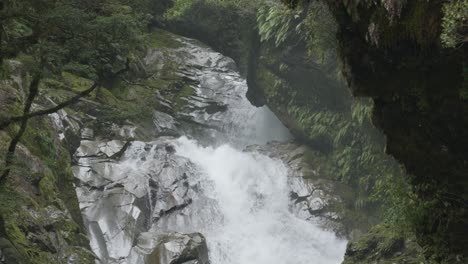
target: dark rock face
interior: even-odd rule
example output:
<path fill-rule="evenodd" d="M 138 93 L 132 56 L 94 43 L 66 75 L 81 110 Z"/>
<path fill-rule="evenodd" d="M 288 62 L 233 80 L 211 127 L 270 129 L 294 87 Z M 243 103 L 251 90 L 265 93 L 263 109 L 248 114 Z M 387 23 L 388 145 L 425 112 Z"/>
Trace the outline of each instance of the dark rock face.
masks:
<path fill-rule="evenodd" d="M 327 1 L 339 24 L 338 38 L 345 71 L 349 86 L 356 96 L 372 97 L 375 103 L 373 122 L 387 135 L 387 152 L 397 158 L 406 168 L 418 197 L 421 209 L 420 222 L 416 224 L 418 242 L 427 249 L 426 255 L 441 259 L 450 253 L 467 255 L 468 233 L 468 212 L 467 208 L 468 172 L 468 130 L 468 103 L 459 96 L 463 81 L 463 65 L 467 52 L 467 46 L 454 50 L 446 50 L 441 47 L 439 39 L 442 1 L 408 1 L 395 13 L 390 12 L 385 4 L 356 4 L 351 8 L 340 1 Z"/>

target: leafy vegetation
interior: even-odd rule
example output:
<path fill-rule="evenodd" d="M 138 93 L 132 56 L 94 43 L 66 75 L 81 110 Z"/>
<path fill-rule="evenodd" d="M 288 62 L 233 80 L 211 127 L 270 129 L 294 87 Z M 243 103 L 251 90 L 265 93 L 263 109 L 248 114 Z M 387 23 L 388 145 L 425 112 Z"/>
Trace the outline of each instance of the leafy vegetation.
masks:
<path fill-rule="evenodd" d="M 316 61 L 324 63 L 330 59 L 329 57 L 334 55 L 329 52 L 335 50 L 336 40 L 335 42 L 336 28 L 335 21 L 324 2 L 320 1 L 314 1 L 302 8 L 291 9 L 284 5 L 280 4 L 264 4 L 259 7 L 257 14 L 257 23 L 260 37 L 263 42 L 273 41 L 278 48 L 289 38 L 295 38 L 299 41 L 304 41 L 309 51 L 309 55 L 317 59 Z"/>
<path fill-rule="evenodd" d="M 441 37 L 443 44 L 447 47 L 455 47 L 464 43 L 468 42 L 468 0 L 457 0 L 446 3 L 443 8 L 444 16 L 442 24 L 443 30 Z"/>
<path fill-rule="evenodd" d="M 263 42 L 262 58 L 256 74 L 256 85 L 262 89 L 269 105 L 288 117 L 297 127 L 295 132 L 300 135 L 312 146 L 326 155 L 327 169 L 321 173 L 331 175 L 334 179 L 353 187 L 356 191 L 354 205 L 356 209 L 374 210 L 377 205 L 383 205 L 382 217 L 393 224 L 401 220 L 403 207 L 407 208 L 411 203 L 398 204 L 399 208 L 387 207 L 397 204 L 385 195 L 381 195 L 382 185 L 390 182 L 385 180 L 392 178 L 397 179 L 398 185 L 393 193 L 397 194 L 400 187 L 409 191 L 409 185 L 403 178 L 403 173 L 395 161 L 384 153 L 384 137 L 374 129 L 371 120 L 373 105 L 370 99 L 352 99 L 345 86 L 341 84 L 339 73 L 335 36 L 337 28 L 334 19 L 323 2 L 316 1 L 306 5 L 302 4 L 301 8 L 292 10 L 285 6 L 274 4 L 266 4 L 260 7 L 257 14 L 259 33 Z M 318 70 L 310 70 L 302 75 L 313 75 L 313 77 L 292 77 L 295 73 L 291 69 L 307 63 L 318 66 Z M 294 61 L 289 65 L 290 55 L 286 50 L 292 50 L 291 46 L 296 48 L 291 54 L 305 54 L 304 61 Z M 320 71 L 321 77 L 314 71 Z M 392 187 L 386 191 L 393 191 Z"/>
<path fill-rule="evenodd" d="M 169 20 L 176 19 L 181 19 L 185 16 L 191 16 L 187 13 L 195 6 L 214 6 L 220 8 L 232 8 L 236 9 L 241 8 L 245 10 L 253 9 L 257 7 L 263 0 L 258 1 L 240 0 L 195 0 L 191 1 L 181 0 L 174 0 L 171 8 L 167 9 L 164 15 L 165 19 Z"/>
<path fill-rule="evenodd" d="M 298 11 L 294 9 L 291 9 L 283 5 L 279 4 L 265 4 L 259 8 L 257 16 L 257 20 L 261 41 L 273 41 L 276 46 L 280 46 L 289 37 L 295 32 L 290 29 L 296 25 L 302 11 Z"/>
<path fill-rule="evenodd" d="M 131 56 L 140 41 L 141 34 L 140 29 L 145 21 L 129 7 L 117 1 L 105 0 L 95 1 L 91 3 L 72 0 L 64 1 L 5 1 L 1 23 L 4 27 L 1 45 L 1 56 L 2 60 L 22 54 L 28 55 L 30 59 L 27 66 L 37 71 L 47 70 L 50 74 L 58 72 L 64 67 L 72 70 L 76 70 L 90 78 L 108 78 L 115 72 L 125 67 L 126 59 Z"/>
<path fill-rule="evenodd" d="M 383 253 L 405 234 L 414 235 L 416 229 L 429 229 L 432 223 L 423 221 L 428 218 L 457 218 L 458 214 L 448 217 L 451 205 L 444 196 L 449 195 L 449 190 L 436 191 L 428 184 L 412 188 L 396 163 L 384 154 L 384 140 L 378 132 L 372 130 L 371 115 L 374 107 L 369 100 L 351 100 L 344 87 L 321 86 L 312 88 L 310 79 L 299 86 L 296 80 L 294 54 L 288 52 L 297 48 L 306 48 L 308 66 L 323 68 L 323 75 L 337 82 L 341 81 L 337 59 L 337 25 L 326 1 L 283 0 L 284 5 L 270 1 L 232 0 L 140 0 L 136 1 L 114 0 L 21 0 L 3 0 L 0 9 L 0 78 L 5 81 L 13 70 L 8 59 L 21 60 L 29 75 L 24 78 L 32 99 L 26 102 L 7 85 L 1 88 L 10 95 L 8 106 L 0 115 L 0 121 L 27 113 L 40 89 L 68 89 L 71 95 L 86 91 L 97 80 L 99 84 L 91 94 L 110 108 L 104 111 L 103 120 L 113 122 L 136 116 L 152 118 L 136 110 L 131 102 L 151 95 L 150 89 L 164 87 L 166 83 L 150 80 L 122 88 L 123 82 L 116 77 L 141 55 L 145 47 L 174 47 L 179 44 L 172 39 L 153 34 L 147 35 L 148 26 L 158 24 L 174 25 L 178 28 L 189 27 L 183 33 L 196 37 L 204 36 L 207 42 L 240 61 L 241 66 L 250 63 L 252 52 L 261 52 L 262 60 L 256 72 L 258 85 L 263 87 L 267 103 L 292 119 L 303 138 L 326 157 L 325 171 L 335 179 L 356 188 L 354 207 L 358 209 L 372 209 L 381 204 L 381 216 L 386 227 L 377 227 L 363 243 L 372 242 L 374 235 L 385 241 L 376 251 Z M 354 1 L 346 0 L 341 2 L 354 23 L 367 18 L 376 27 L 367 27 L 371 44 L 384 47 L 401 46 L 405 37 L 421 46 L 436 37 L 439 41 L 439 21 L 436 14 L 419 3 L 429 1 Z M 8 145 L 16 137 L 35 155 L 44 158 L 45 172 L 38 176 L 21 170 L 22 162 L 13 161 L 14 172 L 9 186 L 1 186 L 2 215 L 15 215 L 13 205 L 26 204 L 40 210 L 38 203 L 20 195 L 14 187 L 36 184 L 44 194 L 42 203 L 59 201 L 56 188 L 61 180 L 70 176 L 68 172 L 60 173 L 67 161 L 56 162 L 56 156 L 64 150 L 52 148 L 54 140 L 43 121 L 32 121 L 28 128 L 25 118 L 21 124 L 13 123 L 1 132 L 2 146 Z M 468 0 L 456 0 L 444 2 L 441 41 L 446 48 L 462 48 L 467 42 Z M 6 222 L 6 232 L 22 252 L 30 257 L 36 257 L 37 263 L 52 262 L 49 255 L 36 251 L 23 235 L 28 223 L 15 223 L 9 217 Z M 183 97 L 192 94 L 190 87 L 185 87 L 173 98 L 176 108 L 183 106 Z M 431 106 L 418 90 L 418 111 L 427 112 Z M 466 64 L 464 68 L 465 84 L 459 91 L 461 99 L 468 99 Z M 252 51 L 251 42 L 256 43 L 252 34 L 256 29 L 261 42 L 259 50 Z M 420 193 L 436 193 L 435 198 L 426 200 L 415 194 Z M 387 226 L 407 233 L 390 234 Z M 404 7 L 409 15 L 397 23 Z M 38 134 L 31 130 L 31 125 L 45 129 Z M 359 12 L 372 7 L 377 10 L 371 14 Z M 9 150 L 2 147 L 1 161 Z M 122 109 L 117 116 L 113 107 Z M 432 208 L 445 208 L 433 213 Z M 358 250 L 367 248 L 361 244 Z"/>
<path fill-rule="evenodd" d="M 7 262 L 40 264 L 49 263 L 66 263 L 69 256 L 77 257 L 81 263 L 94 263 L 94 258 L 88 249 L 89 244 L 82 229 L 81 215 L 73 189 L 73 176 L 70 166 L 70 155 L 58 138 L 48 118 L 42 117 L 79 101 L 84 96 L 99 95 L 110 104 L 122 105 L 112 94 L 121 76 L 145 51 L 146 45 L 153 45 L 156 40 L 147 38 L 147 25 L 153 21 L 152 15 L 162 11 L 154 10 L 148 15 L 148 6 L 160 6 L 153 1 L 138 1 L 131 3 L 127 1 L 113 0 L 84 1 L 78 0 L 60 0 L 22 1 L 8 0 L 0 2 L 0 61 L 1 65 L 0 94 L 2 101 L 0 159 L 1 182 L 0 213 L 0 245 Z M 48 94 L 57 104 L 47 109 L 37 109 L 37 104 L 43 105 L 44 95 Z M 124 114 L 145 117 L 140 113 L 134 113 L 134 107 L 126 103 L 122 106 L 127 110 L 119 119 L 125 119 Z M 50 221 L 49 209 L 67 213 Z M 56 243 L 49 234 L 49 230 L 54 230 L 56 238 L 61 242 L 59 255 Z M 145 93 L 141 93 L 148 98 L 153 98 Z"/>

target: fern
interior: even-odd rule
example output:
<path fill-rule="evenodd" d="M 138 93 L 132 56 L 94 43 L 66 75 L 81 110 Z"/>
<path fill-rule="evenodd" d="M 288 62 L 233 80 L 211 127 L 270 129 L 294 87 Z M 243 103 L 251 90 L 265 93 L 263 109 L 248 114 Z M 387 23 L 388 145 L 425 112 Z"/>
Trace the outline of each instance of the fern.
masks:
<path fill-rule="evenodd" d="M 373 101 L 370 99 L 359 99 L 361 100 L 356 100 L 352 107 L 352 119 L 358 123 L 361 127 L 363 125 L 365 121 L 370 121 L 372 115 L 373 105 Z"/>
<path fill-rule="evenodd" d="M 297 25 L 297 20 L 301 11 L 297 11 L 290 9 L 283 5 L 279 4 L 271 4 L 269 5 L 263 5 L 258 9 L 257 16 L 257 23 L 260 37 L 262 42 L 272 41 L 277 47 L 284 43 L 293 32 L 294 34 L 293 26 L 296 22 Z"/>

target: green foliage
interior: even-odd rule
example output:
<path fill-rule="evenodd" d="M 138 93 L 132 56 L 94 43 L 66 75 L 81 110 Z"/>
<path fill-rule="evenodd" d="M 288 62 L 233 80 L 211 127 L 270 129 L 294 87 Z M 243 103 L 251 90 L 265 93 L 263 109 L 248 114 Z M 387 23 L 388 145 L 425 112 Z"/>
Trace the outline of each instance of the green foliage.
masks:
<path fill-rule="evenodd" d="M 127 4 L 131 6 L 134 10 L 150 21 L 154 22 L 158 21 L 161 17 L 173 4 L 172 0 L 138 0 L 136 1 L 127 1 Z"/>
<path fill-rule="evenodd" d="M 441 36 L 442 43 L 447 47 L 455 47 L 468 41 L 468 0 L 455 0 L 444 4 L 443 11 L 444 15 L 442 25 L 443 30 Z"/>
<path fill-rule="evenodd" d="M 422 253 L 422 249 L 415 242 L 416 238 L 414 236 L 406 234 L 397 229 L 393 226 L 386 224 L 380 224 L 371 228 L 371 229 L 368 233 L 356 240 L 351 241 L 348 245 L 346 255 L 343 264 L 365 264 L 378 263 L 382 264 L 403 263 L 433 263 L 425 260 Z"/>
<path fill-rule="evenodd" d="M 412 232 L 413 225 L 412 227 L 413 220 L 418 218 L 420 214 L 419 209 L 421 208 L 417 206 L 417 200 L 415 195 L 411 189 L 409 184 L 405 178 L 401 175 L 384 174 L 376 180 L 374 190 L 371 199 L 381 202 L 384 208 L 386 208 L 383 213 L 383 218 L 386 223 L 394 226 L 398 226 L 403 232 Z"/>
<path fill-rule="evenodd" d="M 174 7 L 166 11 L 161 23 L 178 33 L 202 41 L 218 51 L 232 58 L 238 63 L 239 69 L 242 74 L 246 74 L 253 42 L 255 25 L 255 13 L 257 8 L 264 0 L 255 1 L 245 0 L 193 0 L 189 1 L 179 0 L 174 0 Z"/>
<path fill-rule="evenodd" d="M 158 29 L 155 29 L 152 33 L 147 35 L 146 37 L 146 41 L 147 45 L 151 48 L 177 48 L 181 46 L 180 42 L 176 40 L 172 34 L 166 31 Z"/>
<path fill-rule="evenodd" d="M 336 36 L 337 26 L 333 17 L 325 3 L 321 1 L 314 1 L 310 4 L 304 19 L 296 28 L 297 33 L 302 36 L 306 43 L 309 50 L 309 55 L 317 59 L 323 63 L 330 57 L 334 61 L 334 54 L 336 54 Z"/>
<path fill-rule="evenodd" d="M 194 2 L 195 1 L 178 0 L 174 0 L 173 3 L 173 7 L 166 11 L 164 15 L 165 19 L 176 19 L 181 17 L 193 6 Z"/>
<path fill-rule="evenodd" d="M 109 78 L 115 72 L 125 67 L 126 60 L 136 53 L 141 42 L 141 27 L 146 24 L 146 20 L 128 6 L 117 0 L 101 0 L 91 3 L 72 0 L 55 1 L 49 0 L 38 1 L 29 0 L 25 1 L 6 1 L 4 9 L 6 13 L 1 17 L 5 36 L 2 43 L 1 55 L 2 59 L 16 56 L 21 53 L 28 54 L 33 60 L 30 64 L 35 64 L 38 71 L 44 68 L 53 73 L 60 73 L 63 68 L 94 78 Z"/>
<path fill-rule="evenodd" d="M 74 193 L 69 191 L 73 189 L 72 183 L 61 190 L 60 183 L 73 178 L 70 168 L 70 158 L 68 152 L 62 148 L 47 118 L 31 119 L 30 124 L 21 140 L 23 145 L 22 154 L 18 155 L 12 167 L 12 173 L 9 184 L 0 186 L 0 215 L 4 225 L 4 232 L 2 236 L 11 242 L 18 255 L 17 263 L 37 264 L 52 263 L 62 263 L 54 252 L 53 246 L 41 247 L 37 243 L 45 243 L 45 245 L 54 245 L 49 234 L 43 227 L 51 225 L 46 208 L 52 206 L 72 213 L 75 219 L 81 219 L 78 205 L 72 206 L 70 201 L 64 200 L 63 196 L 73 196 L 75 200 L 71 201 L 76 203 L 76 197 Z M 57 226 L 53 222 L 56 235 L 58 240 L 72 236 L 84 236 L 75 221 L 67 216 L 59 217 L 53 220 L 68 224 Z M 87 241 L 74 238 L 66 241 L 71 245 L 67 253 L 66 257 L 78 252 L 83 256 L 79 259 L 84 263 L 94 263 L 93 258 L 81 248 L 87 246 Z M 2 154 L 9 142 L 2 131 L 2 140 L 0 146 Z M 73 211 L 75 207 L 78 214 Z M 34 236 L 35 240 L 30 238 Z"/>
<path fill-rule="evenodd" d="M 272 42 L 277 48 L 285 43 L 297 45 L 297 42 L 305 44 L 309 52 L 309 56 L 313 59 L 315 63 L 326 65 L 327 64 L 336 64 L 336 33 L 337 27 L 333 17 L 325 3 L 321 1 L 312 1 L 307 7 L 302 8 L 292 9 L 285 5 L 268 3 L 260 6 L 257 13 L 257 25 L 262 42 Z"/>
<path fill-rule="evenodd" d="M 264 0 L 255 1 L 245 0 L 173 0 L 173 4 L 164 14 L 164 18 L 168 20 L 174 20 L 181 19 L 185 16 L 189 16 L 188 11 L 192 9 L 195 5 L 202 6 L 211 6 L 221 8 L 225 8 L 249 10 L 254 9 L 260 5 Z"/>
<path fill-rule="evenodd" d="M 294 10 L 287 7 L 281 4 L 269 4 L 261 6 L 258 10 L 257 17 L 257 22 L 260 36 L 262 41 L 272 41 L 276 46 L 280 46 L 288 37 L 294 34 L 294 31 L 290 30 L 297 24 L 300 17 L 301 11 Z"/>
<path fill-rule="evenodd" d="M 352 119 L 362 126 L 365 122 L 370 122 L 372 114 L 373 106 L 373 100 L 371 99 L 356 99 L 352 107 L 351 113 L 352 115 Z"/>

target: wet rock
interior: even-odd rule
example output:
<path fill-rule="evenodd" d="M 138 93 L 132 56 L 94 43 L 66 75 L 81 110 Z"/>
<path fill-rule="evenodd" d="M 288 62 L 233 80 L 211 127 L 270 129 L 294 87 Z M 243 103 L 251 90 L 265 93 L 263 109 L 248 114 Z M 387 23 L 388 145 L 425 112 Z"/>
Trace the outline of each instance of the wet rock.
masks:
<path fill-rule="evenodd" d="M 114 140 L 110 141 L 99 144 L 99 151 L 103 153 L 108 157 L 111 157 L 120 152 L 121 152 L 125 145 L 125 143 L 119 140 Z"/>
<path fill-rule="evenodd" d="M 117 134 L 121 137 L 128 140 L 137 138 L 136 137 L 135 132 L 137 127 L 129 125 L 124 125 L 118 129 L 118 133 Z"/>
<path fill-rule="evenodd" d="M 94 138 L 94 130 L 90 128 L 83 128 L 81 131 L 81 139 L 86 140 L 93 140 Z"/>
<path fill-rule="evenodd" d="M 76 158 L 95 157 L 101 157 L 114 158 L 118 156 L 123 153 L 128 146 L 129 143 L 126 143 L 119 140 L 103 141 L 105 142 L 86 140 L 82 140 L 80 145 L 77 150 L 75 154 Z"/>
<path fill-rule="evenodd" d="M 343 219 L 345 212 L 343 208 L 344 206 L 343 188 L 347 188 L 339 183 L 326 178 L 326 175 L 320 175 L 319 171 L 313 166 L 317 165 L 306 159 L 309 148 L 303 145 L 292 143 L 271 142 L 266 145 L 254 145 L 247 147 L 245 151 L 255 151 L 283 161 L 289 168 L 288 182 L 290 189 L 291 209 L 297 217 L 306 220 L 311 221 L 327 229 L 331 229 L 341 235 L 349 235 L 353 230 L 348 228 L 344 223 Z"/>
<path fill-rule="evenodd" d="M 158 132 L 161 133 L 175 130 L 176 126 L 176 123 L 173 117 L 168 114 L 162 112 L 156 111 L 154 111 L 153 118 L 153 122 Z"/>
<path fill-rule="evenodd" d="M 198 264 L 209 264 L 208 255 L 208 250 L 205 238 L 200 233 L 188 234 L 171 233 L 169 234 L 158 234 L 149 232 L 140 234 L 137 245 L 134 248 L 132 252 L 140 252 L 134 254 L 130 259 L 129 263 L 137 263 L 136 260 L 144 260 L 144 263 L 149 264 Z M 131 258 L 138 255 L 144 258 Z"/>
<path fill-rule="evenodd" d="M 95 141 L 83 140 L 75 155 L 79 162 L 73 169 L 75 175 L 80 181 L 76 189 L 84 219 L 90 236 L 92 249 L 101 260 L 112 263 L 129 258 L 141 260 L 143 258 L 132 250 L 134 243 L 140 234 L 153 230 L 153 226 L 163 218 L 169 218 L 181 211 L 188 210 L 196 194 L 194 188 L 196 184 L 189 181 L 197 179 L 192 175 L 193 169 L 191 163 L 186 159 L 176 155 L 174 148 L 167 139 L 162 138 L 153 142 L 144 142 L 136 141 L 129 144 L 124 148 L 121 141 Z M 116 160 L 108 157 L 115 157 L 117 151 L 121 151 L 120 157 Z"/>
<path fill-rule="evenodd" d="M 96 142 L 88 140 L 83 140 L 80 145 L 75 154 L 75 156 L 80 157 L 88 157 L 97 156 L 100 151 L 98 146 L 96 143 Z"/>
<path fill-rule="evenodd" d="M 65 145 L 70 153 L 73 154 L 80 144 L 81 137 L 80 132 L 80 126 L 81 120 L 73 116 L 68 115 L 68 113 L 62 109 L 58 111 L 49 115 L 50 120 L 51 119 L 55 129 L 58 135 L 60 140 L 64 140 Z M 50 98 L 49 100 L 55 105 L 55 104 Z"/>

